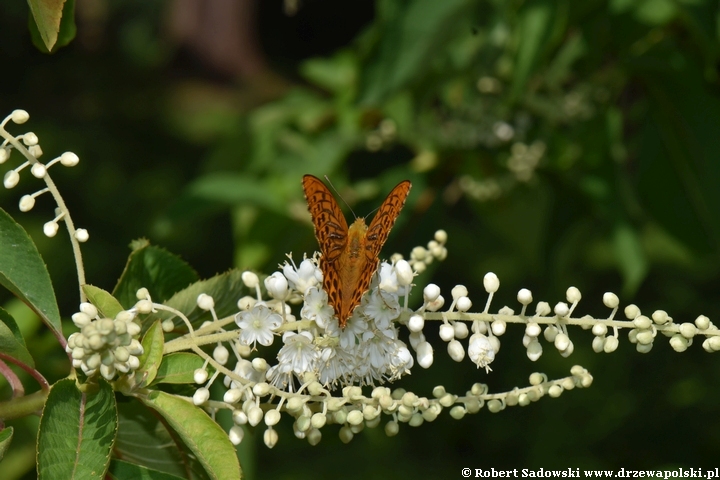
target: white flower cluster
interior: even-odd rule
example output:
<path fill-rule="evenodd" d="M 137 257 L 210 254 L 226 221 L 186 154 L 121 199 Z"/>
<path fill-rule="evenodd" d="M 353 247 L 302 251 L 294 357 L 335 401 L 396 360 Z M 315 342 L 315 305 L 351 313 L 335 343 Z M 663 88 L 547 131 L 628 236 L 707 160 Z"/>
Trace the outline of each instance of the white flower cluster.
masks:
<path fill-rule="evenodd" d="M 27 160 L 17 167 L 6 172 L 3 179 L 3 185 L 7 190 L 16 187 L 20 180 L 20 173 L 29 166 L 31 174 L 36 178 L 45 180 L 48 186 L 31 194 L 23 195 L 19 202 L 19 208 L 21 212 L 28 212 L 34 207 L 37 197 L 49 191 L 58 200 L 59 208 L 54 219 L 45 223 L 43 227 L 43 233 L 49 237 L 54 237 L 59 229 L 59 221 L 67 218 L 67 211 L 62 200 L 54 186 L 48 179 L 48 170 L 57 163 L 67 167 L 72 167 L 80 163 L 77 155 L 71 152 L 66 152 L 44 164 L 38 160 L 43 154 L 37 135 L 33 131 L 14 136 L 4 129 L 9 120 L 16 124 L 23 124 L 29 120 L 29 114 L 24 110 L 14 110 L 0 124 L 0 136 L 5 139 L 0 146 L 0 164 L 5 163 L 10 157 L 13 149 L 18 150 Z M 89 239 L 89 235 L 86 229 L 75 229 L 70 221 L 72 235 L 76 241 L 83 243 Z"/>
<path fill-rule="evenodd" d="M 305 259 L 298 267 L 287 262 L 282 270 L 266 278 L 264 284 L 273 300 L 266 302 L 259 298 L 246 297 L 239 302 L 243 310 L 236 315 L 236 322 L 240 330 L 239 344 L 254 347 L 258 344 L 268 346 L 272 344 L 279 327 L 297 321 L 285 303 L 286 299 L 302 296 L 301 321 L 306 321 L 306 326 L 298 331 L 285 331 L 282 335 L 283 345 L 277 356 L 278 363 L 265 372 L 268 382 L 280 389 L 293 391 L 296 380 L 301 382 L 306 373 L 315 373 L 323 384 L 331 386 L 344 386 L 354 384 L 372 384 L 398 378 L 412 367 L 413 359 L 405 343 L 398 338 L 397 321 L 401 313 L 399 300 L 401 295 L 408 296 L 411 282 L 401 282 L 404 270 L 411 270 L 406 261 L 402 260 L 393 265 L 386 263 L 382 264 L 368 294 L 363 297 L 344 329 L 340 329 L 326 293 L 320 289 L 322 274 L 315 259 Z M 247 286 L 254 288 L 260 283 L 256 275 L 247 271 L 243 278 Z"/>
<path fill-rule="evenodd" d="M 217 370 L 210 380 L 204 368 L 196 371 L 196 384 L 206 384 L 196 391 L 192 401 L 214 413 L 218 408 L 232 409 L 235 423 L 228 436 L 235 445 L 243 439 L 244 425 L 257 426 L 263 422 L 267 428 L 263 438 L 269 448 L 279 441 L 274 427 L 285 413 L 294 418 L 294 434 L 314 445 L 319 442 L 323 425 L 340 424 L 340 438 L 346 442 L 364 428 L 378 425 L 383 414 L 392 418 L 384 427 L 389 436 L 396 434 L 402 422 L 414 427 L 436 418 L 446 408 L 455 420 L 486 407 L 493 413 L 514 406 L 525 406 L 547 395 L 555 399 L 567 390 L 591 386 L 592 376 L 581 366 L 572 367 L 570 376 L 550 381 L 542 372 L 530 375 L 530 386 L 499 393 L 489 393 L 486 385 L 476 383 L 463 395 L 450 394 L 440 384 L 433 389 L 433 398 L 420 396 L 401 388 L 390 389 L 378 384 L 399 379 L 416 364 L 428 369 L 433 363 L 434 350 L 423 334 L 426 326 L 438 325 L 440 339 L 447 343 L 448 356 L 459 363 L 467 358 L 488 373 L 500 349 L 500 339 L 510 323 L 524 325 L 523 344 L 533 362 L 542 355 L 541 336 L 566 358 L 575 351 L 568 327 L 579 326 L 594 333 L 593 350 L 609 353 L 617 348 L 619 331 L 625 327 L 640 353 L 649 351 L 658 333 L 666 335 L 675 351 L 684 351 L 698 335 L 706 337 L 702 346 L 708 351 L 720 351 L 720 330 L 702 315 L 692 323 L 675 324 L 665 312 L 658 310 L 649 317 L 643 316 L 637 306 L 630 305 L 623 310 L 629 321 L 615 320 L 620 301 L 612 292 L 603 295 L 603 304 L 612 310 L 607 318 L 577 317 L 572 316 L 583 296 L 577 287 L 567 288 L 565 301 L 557 302 L 554 307 L 542 300 L 535 304 L 534 313 L 529 310 L 534 298 L 528 289 L 518 290 L 519 313 L 506 305 L 492 314 L 489 308 L 501 282 L 493 272 L 485 275 L 482 283 L 487 296 L 484 308 L 474 310 L 466 286 L 454 286 L 449 307 L 438 286 L 430 283 L 423 288 L 423 304 L 413 312 L 407 305 L 414 275 L 435 260 L 445 258 L 446 232 L 439 231 L 427 248 L 415 247 L 409 262 L 396 255 L 391 263 L 382 263 L 369 289 L 342 330 L 321 286 L 322 276 L 317 256 L 295 265 L 292 261 L 263 281 L 270 299 L 262 299 L 260 278 L 252 272 L 243 272 L 242 281 L 256 293 L 239 300 L 240 313 L 218 323 L 210 299 L 199 296 L 198 305 L 212 312 L 214 320 L 195 334 L 213 334 L 219 344 L 207 359 Z M 279 334 L 283 343 L 273 363 L 252 354 L 255 349 L 272 345 Z M 209 386 L 220 374 L 227 389 L 222 402 L 210 400 Z M 229 341 L 238 361 L 232 371 L 225 367 L 229 354 L 222 342 Z M 399 327 L 405 325 L 409 332 L 409 347 L 399 339 Z M 221 328 L 234 319 L 239 331 L 227 332 Z M 293 313 L 291 304 L 301 304 L 297 318 Z M 373 386 L 369 393 L 360 387 L 365 385 Z"/>
<path fill-rule="evenodd" d="M 79 368 L 88 376 L 92 376 L 99 372 L 108 381 L 113 380 L 119 372 L 123 374 L 136 370 L 140 365 L 138 356 L 143 354 L 143 348 L 137 338 L 141 331 L 141 326 L 133 321 L 135 314 L 130 311 L 122 311 L 113 319 L 101 318 L 96 307 L 89 303 L 81 303 L 80 311 L 72 315 L 73 323 L 82 330 L 69 336 L 66 351 L 71 354 L 74 369 Z"/>
<path fill-rule="evenodd" d="M 272 344 L 276 334 L 282 333 L 283 344 L 277 355 L 278 362 L 263 372 L 265 380 L 271 385 L 282 390 L 293 391 L 299 381 L 301 385 L 306 374 L 315 374 L 320 383 L 332 388 L 354 385 L 372 385 L 394 380 L 409 372 L 414 364 L 414 360 L 406 344 L 400 340 L 398 326 L 403 311 L 407 310 L 407 301 L 418 266 L 422 269 L 434 259 L 444 259 L 447 253 L 444 243 L 447 239 L 446 232 L 438 231 L 426 250 L 421 247 L 414 248 L 410 263 L 397 255 L 393 263 L 382 262 L 368 290 L 342 330 L 339 326 L 326 292 L 321 289 L 322 275 L 317 256 L 304 259 L 298 267 L 292 260 L 284 264 L 281 270 L 264 279 L 264 284 L 271 300 L 266 301 L 261 298 L 259 277 L 251 272 L 244 272 L 242 277 L 245 285 L 257 292 L 255 297 L 244 297 L 237 303 L 241 310 L 235 317 L 240 331 L 238 341 L 241 346 L 255 348 L 257 344 L 268 346 Z M 410 335 L 410 341 L 422 366 L 427 368 L 432 362 L 432 349 L 422 336 Z M 299 320 L 294 316 L 288 304 L 302 301 Z M 238 368 L 245 369 L 241 362 Z"/>

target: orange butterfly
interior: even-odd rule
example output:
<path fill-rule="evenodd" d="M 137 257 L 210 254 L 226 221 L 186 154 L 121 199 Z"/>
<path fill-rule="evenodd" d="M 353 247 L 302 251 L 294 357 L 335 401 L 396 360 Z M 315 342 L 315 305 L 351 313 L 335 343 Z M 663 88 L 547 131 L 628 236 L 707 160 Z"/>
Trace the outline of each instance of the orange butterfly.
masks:
<path fill-rule="evenodd" d="M 323 275 L 323 288 L 328 295 L 328 303 L 334 308 L 340 327 L 344 328 L 355 307 L 359 304 L 362 296 L 367 290 L 379 263 L 379 254 L 404 204 L 411 187 L 411 182 L 406 180 L 398 184 L 385 199 L 370 223 L 367 227 L 363 218 L 357 218 L 349 228 L 340 208 L 330 191 L 319 178 L 306 174 L 303 178 L 303 187 L 322 255 L 320 265 Z"/>

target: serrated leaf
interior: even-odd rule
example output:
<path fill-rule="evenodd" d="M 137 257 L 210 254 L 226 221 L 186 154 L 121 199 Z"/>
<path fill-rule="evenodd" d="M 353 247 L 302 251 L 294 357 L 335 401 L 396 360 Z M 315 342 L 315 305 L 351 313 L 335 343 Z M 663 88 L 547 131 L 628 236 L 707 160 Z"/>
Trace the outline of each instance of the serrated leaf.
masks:
<path fill-rule="evenodd" d="M 83 291 L 89 299 L 87 300 L 95 306 L 103 317 L 114 319 L 118 313 L 124 310 L 121 304 L 108 292 L 98 287 L 87 284 L 82 286 Z"/>
<path fill-rule="evenodd" d="M 41 52 L 51 53 L 66 45 L 75 37 L 76 31 L 74 20 L 74 12 L 75 0 L 28 0 L 31 12 L 28 22 L 29 29 L 33 43 Z"/>
<path fill-rule="evenodd" d="M 112 479 L 123 480 L 129 479 L 138 480 L 182 480 L 183 477 L 176 476 L 168 473 L 127 462 L 118 460 L 113 460 L 111 463 L 108 477 Z"/>
<path fill-rule="evenodd" d="M 39 427 L 37 467 L 39 479 L 70 479 L 103 478 L 109 467 L 111 453 L 115 439 L 118 420 L 114 392 L 107 382 L 100 380 L 97 390 L 85 392 L 79 390 L 74 380 L 64 379 L 53 385 L 44 408 Z"/>
<path fill-rule="evenodd" d="M 0 431 L 0 461 L 3 461 L 4 454 L 7 449 L 11 443 L 14 431 L 13 427 L 10 426 Z"/>
<path fill-rule="evenodd" d="M 241 478 L 241 470 L 236 456 L 235 449 L 229 440 L 226 432 L 201 409 L 183 399 L 174 396 L 161 391 L 153 391 L 146 397 L 138 397 L 142 402 L 159 413 L 182 440 L 202 465 L 209 476 L 215 479 L 236 479 Z"/>
<path fill-rule="evenodd" d="M 177 292 L 198 280 L 197 274 L 186 262 L 162 248 L 150 245 L 147 241 L 140 240 L 134 243 L 134 249 L 129 257 L 124 270 L 113 292 L 113 296 L 118 299 L 123 308 L 130 308 L 137 302 L 136 291 L 142 287 L 147 288 L 155 302 L 163 302 Z"/>
<path fill-rule="evenodd" d="M 0 284 L 24 302 L 39 315 L 48 327 L 52 329 L 57 337 L 62 337 L 61 319 L 50 277 L 46 267 L 36 247 L 24 229 L 11 218 L 4 210 L 0 209 Z"/>
<path fill-rule="evenodd" d="M 165 302 L 166 305 L 176 309 L 185 314 L 195 327 L 209 313 L 197 308 L 197 297 L 202 293 L 212 296 L 214 300 L 214 307 L 217 314 L 220 318 L 227 316 L 237 311 L 237 301 L 240 297 L 240 290 L 245 288 L 241 278 L 242 272 L 238 270 L 232 270 L 223 274 L 217 275 L 209 279 L 197 282 L 184 289 Z M 167 312 L 158 312 L 148 318 L 172 319 L 175 316 Z"/>
<path fill-rule="evenodd" d="M 116 456 L 137 465 L 186 478 L 201 479 L 210 478 L 199 463 L 182 444 L 179 438 L 160 421 L 160 417 L 140 402 L 132 400 L 118 403 L 119 419 L 119 427 L 115 450 Z"/>
<path fill-rule="evenodd" d="M 140 365 L 136 372 L 136 379 L 143 384 L 147 385 L 153 382 L 163 359 L 164 336 L 160 321 L 155 321 L 146 332 L 142 340 L 143 354 L 139 357 Z"/>
<path fill-rule="evenodd" d="M 199 368 L 202 368 L 205 362 L 202 358 L 195 354 L 184 352 L 179 352 L 167 355 L 163 358 L 155 378 L 154 384 L 166 383 L 169 384 L 190 384 L 194 383 L 194 371 Z M 208 365 L 208 374 L 212 375 L 212 368 Z"/>
<path fill-rule="evenodd" d="M 0 354 L 5 354 L 29 366 L 34 368 L 34 361 L 26 346 L 23 336 L 13 317 L 6 311 L 0 307 Z"/>

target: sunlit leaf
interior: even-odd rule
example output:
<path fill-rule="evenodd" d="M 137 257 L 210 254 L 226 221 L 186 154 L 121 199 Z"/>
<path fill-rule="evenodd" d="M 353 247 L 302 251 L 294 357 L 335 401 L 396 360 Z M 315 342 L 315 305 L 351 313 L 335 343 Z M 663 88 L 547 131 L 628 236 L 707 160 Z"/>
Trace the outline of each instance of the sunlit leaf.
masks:
<path fill-rule="evenodd" d="M 28 25 L 34 45 L 42 52 L 54 52 L 59 48 L 66 45 L 75 37 L 76 29 L 74 18 L 74 12 L 75 0 L 28 0 L 31 12 Z"/>
<path fill-rule="evenodd" d="M 117 429 L 117 413 L 114 392 L 107 382 L 100 380 L 96 391 L 81 392 L 73 379 L 65 379 L 57 382 L 52 387 L 43 411 L 38 436 L 38 459 L 37 463 L 38 479 L 68 479 L 103 478 L 108 468 Z"/>
<path fill-rule="evenodd" d="M 167 355 L 163 358 L 153 384 L 165 383 L 172 384 L 190 384 L 194 383 L 194 371 L 199 368 L 202 368 L 204 364 L 204 359 L 195 354 L 182 352 Z M 212 374 L 212 370 L 208 365 L 209 374 Z"/>
<path fill-rule="evenodd" d="M 36 247 L 23 228 L 10 217 L 4 210 L 0 209 L 0 285 L 2 285 L 33 309 L 58 336 L 62 336 L 61 320 L 53 288 L 48 271 Z"/>
<path fill-rule="evenodd" d="M 87 296 L 90 303 L 97 307 L 101 315 L 106 318 L 115 318 L 118 313 L 124 309 L 121 304 L 108 292 L 92 285 L 83 285 L 82 287 L 83 291 Z"/>
<path fill-rule="evenodd" d="M 140 380 L 146 385 L 152 383 L 157 373 L 163 357 L 164 338 L 163 331 L 161 327 L 160 321 L 155 321 L 148 329 L 145 334 L 142 341 L 143 353 L 139 358 L 140 366 L 136 371 L 136 378 Z"/>
<path fill-rule="evenodd" d="M 118 402 L 119 420 L 119 427 L 115 450 L 117 456 L 130 463 L 185 478 L 192 478 L 203 479 L 210 478 L 202 467 L 182 444 L 174 433 L 168 429 L 149 408 L 134 400 Z"/>
<path fill-rule="evenodd" d="M 120 460 L 112 460 L 108 474 L 109 479 L 122 480 L 132 479 L 135 480 L 180 480 L 184 478 L 160 471 Z"/>
<path fill-rule="evenodd" d="M 148 406 L 158 412 L 179 436 L 212 478 L 223 479 L 236 479 L 240 477 L 240 467 L 235 453 L 235 449 L 229 440 L 226 432 L 202 410 L 187 401 L 161 391 L 153 391 L 140 400 Z"/>
<path fill-rule="evenodd" d="M 5 453 L 11 442 L 13 436 L 14 430 L 12 426 L 10 426 L 0 431 L 0 461 L 2 461 Z"/>
<path fill-rule="evenodd" d="M 197 307 L 197 299 L 200 294 L 204 293 L 213 297 L 216 314 L 221 318 L 237 312 L 237 301 L 242 296 L 240 293 L 242 289 L 246 289 L 241 279 L 242 271 L 232 270 L 223 274 L 193 284 L 181 291 L 165 302 L 165 304 L 185 314 L 193 325 L 197 325 L 201 319 L 206 317 L 209 313 Z M 149 315 L 150 320 L 157 318 L 165 319 L 175 317 L 171 313 L 163 311 Z M 177 319 L 174 321 L 183 328 L 184 323 Z"/>
<path fill-rule="evenodd" d="M 186 262 L 162 248 L 150 245 L 146 240 L 138 240 L 132 244 L 133 250 L 129 257 L 124 270 L 114 290 L 113 294 L 124 308 L 131 308 L 137 301 L 136 292 L 142 287 L 147 288 L 154 301 L 162 302 L 197 279 L 197 274 Z"/>
<path fill-rule="evenodd" d="M 34 361 L 26 346 L 23 336 L 13 317 L 6 311 L 0 307 L 0 354 L 5 354 L 31 367 L 34 367 Z"/>

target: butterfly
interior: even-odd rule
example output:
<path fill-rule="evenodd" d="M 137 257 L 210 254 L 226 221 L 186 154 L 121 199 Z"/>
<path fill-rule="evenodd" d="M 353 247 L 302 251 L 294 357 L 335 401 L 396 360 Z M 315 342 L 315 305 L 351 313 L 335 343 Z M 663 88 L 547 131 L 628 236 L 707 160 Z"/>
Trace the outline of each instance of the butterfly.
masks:
<path fill-rule="evenodd" d="M 369 225 L 365 224 L 364 218 L 356 218 L 355 222 L 349 227 L 337 202 L 330 191 L 320 179 L 311 175 L 303 175 L 303 188 L 322 255 L 320 259 L 320 267 L 323 274 L 323 288 L 328 296 L 328 303 L 333 307 L 341 328 L 344 328 L 355 307 L 359 304 L 362 296 L 367 290 L 379 263 L 379 254 L 404 204 L 411 187 L 411 182 L 406 180 L 395 186 L 382 203 Z"/>

